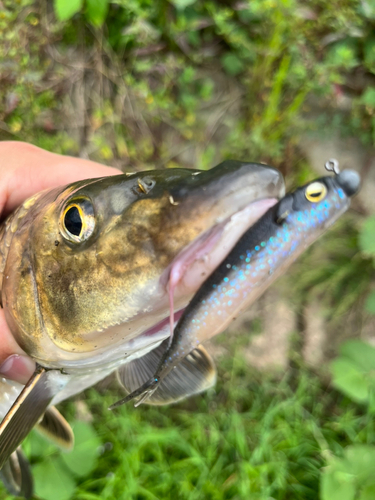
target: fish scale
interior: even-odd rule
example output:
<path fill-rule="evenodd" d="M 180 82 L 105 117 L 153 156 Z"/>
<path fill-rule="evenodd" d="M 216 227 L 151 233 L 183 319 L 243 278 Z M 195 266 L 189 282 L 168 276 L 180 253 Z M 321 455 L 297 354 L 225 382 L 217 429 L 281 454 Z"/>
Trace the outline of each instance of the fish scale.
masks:
<path fill-rule="evenodd" d="M 16 399 L 21 391 L 23 386 L 22 385 L 8 380 L 0 376 L 0 392 L 1 396 L 0 403 L 0 417 L 4 416 Z"/>

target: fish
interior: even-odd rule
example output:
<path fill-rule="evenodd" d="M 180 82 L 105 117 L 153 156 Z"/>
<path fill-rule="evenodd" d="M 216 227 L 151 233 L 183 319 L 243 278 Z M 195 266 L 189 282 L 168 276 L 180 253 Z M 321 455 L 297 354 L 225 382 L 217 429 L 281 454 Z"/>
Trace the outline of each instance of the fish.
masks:
<path fill-rule="evenodd" d="M 289 193 L 276 204 L 271 207 L 255 224 L 246 231 L 222 262 L 199 288 L 180 318 L 174 331 L 172 341 L 159 347 L 158 355 L 154 351 L 126 365 L 119 370 L 121 383 L 130 394 L 110 407 L 113 409 L 138 397 L 135 407 L 144 402 L 166 400 L 174 401 L 180 387 L 189 379 L 189 384 L 199 390 L 201 381 L 197 374 L 188 370 L 184 365 L 191 364 L 198 365 L 206 377 L 214 377 L 214 370 L 208 363 L 204 363 L 201 358 L 201 343 L 224 331 L 232 320 L 248 307 L 281 275 L 285 272 L 298 256 L 328 229 L 349 207 L 351 197 L 356 194 L 360 186 L 360 178 L 356 171 L 344 170 L 333 175 L 317 179 Z"/>
<path fill-rule="evenodd" d="M 29 467 L 20 447 L 23 440 L 34 427 L 66 449 L 72 448 L 74 439 L 69 425 L 55 408 L 56 404 L 86 389 L 133 360 L 156 351 L 171 335 L 170 307 L 176 321 L 207 277 L 231 250 L 243 233 L 286 193 L 281 172 L 267 165 L 227 160 L 210 170 L 175 169 L 153 170 L 82 181 L 36 194 L 24 202 L 0 227 L 0 303 L 13 336 L 20 346 L 36 363 L 36 370 L 25 386 L 0 377 L 0 475 L 10 491 L 28 498 L 32 496 L 32 479 Z M 184 367 L 201 379 L 200 390 L 213 384 L 212 372 L 202 372 L 201 367 L 183 362 Z M 180 399 L 196 393 L 196 388 L 185 384 L 176 398 Z M 212 359 L 202 347 L 200 353 L 202 366 L 207 364 L 214 370 Z"/>

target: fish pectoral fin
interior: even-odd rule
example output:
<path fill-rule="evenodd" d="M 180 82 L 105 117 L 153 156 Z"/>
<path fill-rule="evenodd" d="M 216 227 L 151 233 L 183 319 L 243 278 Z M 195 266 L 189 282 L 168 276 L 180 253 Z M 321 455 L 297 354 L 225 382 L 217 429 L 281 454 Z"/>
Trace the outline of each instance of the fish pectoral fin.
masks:
<path fill-rule="evenodd" d="M 64 384 L 61 383 L 61 376 L 59 372 L 57 378 L 55 369 L 48 371 L 44 368 L 37 365 L 36 370 L 0 424 L 0 470 L 12 453 L 16 450 L 23 440 L 36 424 L 42 417 L 55 394 L 61 390 Z"/>
<path fill-rule="evenodd" d="M 70 451 L 74 445 L 74 434 L 69 424 L 61 414 L 55 407 L 51 406 L 46 411 L 41 421 L 37 424 L 36 429 L 37 431 L 56 445 L 66 451 Z"/>
<path fill-rule="evenodd" d="M 203 346 L 199 346 L 182 359 L 178 365 L 163 378 L 157 388 L 149 397 L 145 402 L 156 405 L 160 405 L 174 403 L 180 400 L 207 390 L 216 383 L 216 369 L 213 360 Z"/>
<path fill-rule="evenodd" d="M 161 405 L 174 403 L 185 398 L 204 391 L 208 389 L 214 385 L 216 381 L 216 371 L 214 363 L 212 359 L 202 345 L 192 351 L 184 358 L 161 380 L 159 384 L 155 387 L 154 376 L 161 358 L 164 353 L 167 346 L 164 341 L 159 347 L 142 357 L 132 361 L 122 366 L 118 371 L 119 380 L 127 392 L 131 393 L 135 392 L 137 396 L 141 396 L 141 400 L 137 403 L 143 402 L 155 405 Z M 142 398 L 143 394 L 138 394 L 137 389 L 143 386 L 148 387 L 148 393 L 146 397 Z"/>
<path fill-rule="evenodd" d="M 156 372 L 159 365 L 160 360 L 168 348 L 169 339 L 165 339 L 160 345 L 143 356 L 127 363 L 121 366 L 117 371 L 118 379 L 120 383 L 128 393 L 131 393 L 142 386 L 152 378 Z"/>
<path fill-rule="evenodd" d="M 0 472 L 0 477 L 9 493 L 16 496 L 22 496 L 28 499 L 32 497 L 33 493 L 33 480 L 31 470 L 28 461 L 19 447 L 17 450 L 12 453 Z"/>

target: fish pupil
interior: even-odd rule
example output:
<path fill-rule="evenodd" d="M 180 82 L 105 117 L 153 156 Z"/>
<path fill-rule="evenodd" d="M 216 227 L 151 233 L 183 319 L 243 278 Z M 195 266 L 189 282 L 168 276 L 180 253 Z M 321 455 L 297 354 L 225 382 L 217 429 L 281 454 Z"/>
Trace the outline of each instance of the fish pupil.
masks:
<path fill-rule="evenodd" d="M 68 232 L 75 236 L 79 236 L 81 234 L 82 226 L 82 220 L 79 211 L 76 207 L 72 207 L 66 212 L 65 217 L 65 221 L 64 219 L 66 229 Z"/>
<path fill-rule="evenodd" d="M 314 193 L 310 193 L 310 196 L 314 198 L 318 198 L 321 194 L 321 192 L 312 192 Z"/>

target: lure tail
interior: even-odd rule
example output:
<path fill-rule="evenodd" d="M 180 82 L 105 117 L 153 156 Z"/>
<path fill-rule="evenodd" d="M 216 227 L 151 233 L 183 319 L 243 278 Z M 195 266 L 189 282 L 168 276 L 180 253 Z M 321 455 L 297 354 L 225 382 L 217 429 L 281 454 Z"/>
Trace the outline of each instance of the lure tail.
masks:
<path fill-rule="evenodd" d="M 214 363 L 211 357 L 203 347 L 199 346 L 184 358 L 170 371 L 157 381 L 155 375 L 161 360 L 165 354 L 168 343 L 168 338 L 162 344 L 147 354 L 124 365 L 118 371 L 118 377 L 121 384 L 129 395 L 109 408 L 112 409 L 130 401 L 135 398 L 139 398 L 135 406 L 145 403 L 155 405 L 162 405 L 175 403 L 189 396 L 205 391 L 214 385 L 216 381 L 216 371 Z"/>
<path fill-rule="evenodd" d="M 136 402 L 134 406 L 137 407 L 151 397 L 153 393 L 157 390 L 159 384 L 157 379 L 150 379 L 140 387 L 121 400 L 120 400 L 109 407 L 110 411 L 114 409 L 125 404 L 138 397 L 141 398 Z"/>

